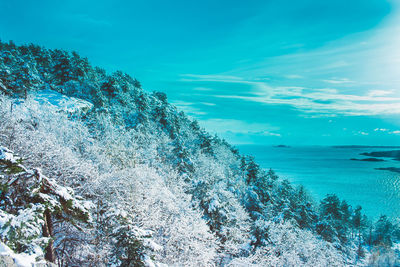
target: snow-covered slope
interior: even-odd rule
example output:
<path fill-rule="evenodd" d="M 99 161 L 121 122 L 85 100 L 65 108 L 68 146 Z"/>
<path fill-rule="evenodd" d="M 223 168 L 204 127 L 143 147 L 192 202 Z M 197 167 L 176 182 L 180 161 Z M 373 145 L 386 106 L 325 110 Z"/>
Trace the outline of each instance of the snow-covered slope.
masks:
<path fill-rule="evenodd" d="M 43 252 L 38 250 L 36 253 L 29 254 L 25 253 L 16 253 L 10 249 L 7 245 L 0 241 L 0 266 L 5 267 L 33 267 L 37 266 L 50 267 L 55 267 L 56 265 L 43 260 Z M 41 258 L 42 260 L 37 260 Z"/>
<path fill-rule="evenodd" d="M 84 57 L 59 50 L 50 50 L 33 45 L 17 46 L 0 42 L 0 90 L 5 94 L 0 96 L 0 144 L 16 152 L 22 159 L 24 166 L 31 168 L 41 167 L 46 177 L 50 177 L 61 186 L 71 188 L 85 199 L 95 203 L 90 212 L 93 222 L 78 224 L 68 216 L 68 208 L 75 207 L 68 201 L 60 202 L 49 216 L 54 220 L 54 254 L 46 257 L 55 258 L 65 266 L 123 266 L 151 264 L 182 266 L 359 266 L 384 262 L 392 265 L 399 264 L 399 252 L 391 247 L 400 241 L 400 230 L 398 222 L 383 216 L 376 222 L 370 222 L 362 213 L 360 208 L 353 208 L 335 195 L 329 195 L 319 203 L 315 202 L 303 187 L 297 187 L 276 176 L 274 172 L 261 169 L 252 157 L 241 155 L 238 150 L 217 136 L 212 136 L 168 102 L 166 94 L 159 92 L 147 93 L 137 80 L 119 71 L 110 75 L 100 68 L 92 67 Z M 6 202 L 32 187 L 15 184 L 7 185 L 3 184 L 6 194 L 0 194 L 0 208 L 13 216 L 18 216 L 17 204 Z M 23 252 L 32 240 L 4 240 L 7 245 L 20 244 L 14 248 Z M 10 157 L 10 152 L 3 151 L 3 158 Z M 24 209 L 33 208 L 24 202 Z M 15 98 L 26 100 L 16 103 Z M 61 209 L 65 216 L 60 218 Z"/>
<path fill-rule="evenodd" d="M 53 90 L 48 89 L 44 89 L 37 92 L 33 95 L 33 99 L 42 105 L 45 105 L 49 107 L 53 108 L 58 111 L 62 111 L 70 113 L 83 112 L 88 112 L 93 108 L 93 104 L 88 101 L 81 99 L 73 97 L 69 97 Z"/>

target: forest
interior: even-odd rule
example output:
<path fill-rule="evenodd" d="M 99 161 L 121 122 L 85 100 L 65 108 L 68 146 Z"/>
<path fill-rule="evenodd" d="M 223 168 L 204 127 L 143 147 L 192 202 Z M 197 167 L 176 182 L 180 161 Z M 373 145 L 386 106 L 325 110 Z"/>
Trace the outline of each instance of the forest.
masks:
<path fill-rule="evenodd" d="M 365 216 L 361 206 L 353 207 L 332 193 L 320 201 L 314 200 L 303 186 L 294 186 L 287 180 L 279 178 L 274 171 L 262 169 L 252 156 L 242 155 L 238 149 L 219 137 L 210 134 L 195 121 L 169 103 L 165 92 L 146 92 L 138 80 L 120 71 L 109 74 L 104 69 L 92 66 L 88 60 L 75 52 L 48 49 L 32 44 L 20 45 L 10 42 L 0 42 L 0 236 L 2 251 L 7 251 L 22 266 L 47 261 L 62 266 L 400 266 L 400 219 L 384 216 L 374 219 Z"/>

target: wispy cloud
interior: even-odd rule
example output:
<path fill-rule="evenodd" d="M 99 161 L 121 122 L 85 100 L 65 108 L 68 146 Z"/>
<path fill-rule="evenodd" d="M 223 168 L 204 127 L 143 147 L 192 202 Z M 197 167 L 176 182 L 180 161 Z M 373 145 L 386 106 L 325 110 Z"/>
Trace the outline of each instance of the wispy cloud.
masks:
<path fill-rule="evenodd" d="M 202 87 L 196 87 L 191 90 L 198 91 L 213 91 L 213 89 L 212 88 Z"/>
<path fill-rule="evenodd" d="M 382 128 L 375 128 L 374 131 L 377 132 L 388 132 L 389 130 L 390 129 Z"/>
<path fill-rule="evenodd" d="M 305 78 L 301 75 L 296 74 L 293 74 L 289 75 L 285 75 L 285 78 L 290 79 L 300 79 Z"/>
<path fill-rule="evenodd" d="M 282 136 L 279 132 L 279 128 L 273 126 L 266 123 L 257 123 L 247 122 L 242 120 L 230 119 L 221 119 L 211 118 L 213 119 L 201 120 L 200 125 L 213 132 L 221 133 L 225 132 L 229 132 L 237 134 L 241 133 L 244 134 L 252 134 L 268 136 Z"/>
<path fill-rule="evenodd" d="M 208 106 L 216 106 L 216 104 L 214 103 L 204 102 L 200 102 L 200 104 Z"/>
<path fill-rule="evenodd" d="M 371 90 L 368 92 L 368 96 L 373 97 L 378 97 L 394 94 L 393 90 Z"/>
<path fill-rule="evenodd" d="M 201 115 L 205 115 L 208 114 L 204 111 L 196 107 L 195 108 L 195 103 L 183 101 L 173 101 L 172 104 L 176 106 L 179 110 L 183 111 L 189 115 L 196 116 Z"/>
<path fill-rule="evenodd" d="M 242 78 L 236 76 L 224 75 L 208 75 L 190 74 L 182 74 L 179 76 L 184 77 L 181 80 L 185 81 L 193 79 L 201 79 L 211 81 L 235 81 L 242 80 Z"/>
<path fill-rule="evenodd" d="M 241 84 L 244 86 L 250 86 L 252 90 L 234 94 L 213 94 L 209 96 L 218 98 L 233 99 L 268 104 L 272 104 L 289 105 L 301 110 L 306 113 L 312 113 L 316 116 L 321 115 L 321 116 L 350 115 L 356 116 L 365 115 L 392 114 L 400 114 L 400 97 L 395 96 L 393 91 L 387 90 L 370 90 L 365 93 L 342 93 L 343 90 L 334 88 L 310 88 L 293 86 L 275 87 L 270 86 L 267 82 L 254 80 L 246 80 L 242 77 L 219 75 L 188 75 L 187 73 L 186 77 L 191 77 L 190 81 L 203 82 L 216 82 L 223 83 L 225 87 L 229 87 L 229 84 Z M 352 82 L 345 79 L 341 82 Z"/>
<path fill-rule="evenodd" d="M 333 79 L 323 80 L 323 81 L 327 83 L 334 84 L 343 84 L 354 83 L 354 81 L 352 81 L 346 78 L 342 78 L 338 79 L 336 78 L 331 78 Z"/>
<path fill-rule="evenodd" d="M 375 128 L 374 131 L 375 132 L 389 134 L 396 134 L 396 135 L 400 134 L 400 130 L 392 130 L 384 128 Z"/>

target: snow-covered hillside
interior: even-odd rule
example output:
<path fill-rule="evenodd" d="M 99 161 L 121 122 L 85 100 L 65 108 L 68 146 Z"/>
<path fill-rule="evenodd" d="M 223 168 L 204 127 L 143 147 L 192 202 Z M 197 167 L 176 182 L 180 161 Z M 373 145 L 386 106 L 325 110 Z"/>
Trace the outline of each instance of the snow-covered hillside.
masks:
<path fill-rule="evenodd" d="M 46 259 L 62 266 L 298 266 L 361 266 L 385 263 L 391 265 L 399 264 L 399 250 L 394 244 L 400 240 L 399 223 L 383 216 L 376 222 L 370 222 L 358 207 L 354 208 L 331 194 L 317 204 L 302 187 L 297 187 L 277 177 L 273 171 L 261 169 L 252 157 L 243 155 L 224 140 L 209 134 L 194 121 L 168 103 L 167 96 L 161 92 L 148 93 L 142 89 L 138 81 L 119 71 L 109 75 L 102 69 L 92 67 L 84 57 L 59 50 L 50 50 L 33 45 L 16 47 L 13 43 L 0 43 L 0 122 L 0 145 L 4 147 L 0 161 L 0 209 L 13 217 L 36 207 L 36 226 L 43 229 L 34 236 L 21 236 L 17 242 L 10 236 L 2 235 L 1 240 L 17 253 L 32 253 L 32 247 L 41 247 Z M 41 176 L 57 186 L 44 187 L 30 176 L 39 167 Z M 86 213 L 79 213 L 74 204 L 84 202 L 93 203 L 85 207 Z M 72 198 L 68 199 L 49 189 L 64 188 Z M 26 224 L 23 229 L 36 229 Z M 13 179 L 28 183 L 12 183 Z M 11 161 L 17 155 L 21 159 Z"/>
<path fill-rule="evenodd" d="M 37 92 L 33 95 L 33 99 L 40 104 L 48 106 L 53 108 L 58 111 L 68 112 L 69 113 L 84 112 L 88 112 L 93 108 L 93 104 L 88 101 L 73 97 L 69 97 L 53 90 L 48 89 L 44 89 Z"/>

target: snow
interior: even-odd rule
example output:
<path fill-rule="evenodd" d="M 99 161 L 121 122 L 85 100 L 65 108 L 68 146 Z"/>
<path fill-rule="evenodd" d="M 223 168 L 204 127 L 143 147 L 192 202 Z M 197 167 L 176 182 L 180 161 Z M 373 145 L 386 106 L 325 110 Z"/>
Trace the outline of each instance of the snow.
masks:
<path fill-rule="evenodd" d="M 0 146 L 0 160 L 8 161 L 12 162 L 16 162 L 16 160 L 13 155 L 13 152 L 10 150 L 2 146 Z"/>
<path fill-rule="evenodd" d="M 31 254 L 23 253 L 18 254 L 13 252 L 10 248 L 1 241 L 0 242 L 0 255 L 6 256 L 10 256 L 14 261 L 17 266 L 22 267 L 30 267 L 34 266 L 38 263 L 36 259 L 44 256 L 43 255 L 43 254 L 39 248 L 36 249 L 34 253 Z"/>
<path fill-rule="evenodd" d="M 148 247 L 154 251 L 162 251 L 163 249 L 163 247 L 152 240 L 151 239 L 148 239 L 144 240 L 144 245 Z"/>
<path fill-rule="evenodd" d="M 156 267 L 156 266 L 152 260 L 146 255 L 144 261 L 145 266 L 148 267 Z"/>
<path fill-rule="evenodd" d="M 53 108 L 58 111 L 62 111 L 70 113 L 73 113 L 81 111 L 87 111 L 93 108 L 93 104 L 87 101 L 73 97 L 70 97 L 49 89 L 45 89 L 37 92 L 34 96 L 34 101 L 38 102 L 39 104 L 48 106 Z"/>
<path fill-rule="evenodd" d="M 43 213 L 43 208 L 40 204 L 36 204 L 30 208 L 18 210 L 18 215 L 9 214 L 1 210 L 0 211 L 0 237 L 6 240 L 15 234 L 17 230 L 18 234 L 18 238 L 23 238 L 28 240 L 32 240 L 31 248 L 35 248 L 37 246 L 33 243 L 48 242 L 44 240 L 36 238 L 41 235 L 42 230 L 42 226 L 44 222 L 38 215 Z"/>
<path fill-rule="evenodd" d="M 54 51 L 54 57 L 45 49 L 44 57 L 50 60 L 50 68 L 44 68 L 43 64 L 27 57 L 13 55 L 19 60 L 11 60 L 10 68 L 14 73 L 22 72 L 17 63 L 30 60 L 30 80 L 41 79 L 40 83 L 27 91 L 28 97 L 24 102 L 0 96 L 0 141 L 18 150 L 33 165 L 42 166 L 54 179 L 44 176 L 39 169 L 0 177 L 20 180 L 38 178 L 28 190 L 49 209 L 54 208 L 72 208 L 73 213 L 89 212 L 93 203 L 76 196 L 72 189 L 57 183 L 72 185 L 99 205 L 92 211 L 100 218 L 91 225 L 76 226 L 83 229 L 70 230 L 69 222 L 60 226 L 55 237 L 55 245 L 60 244 L 65 237 L 78 237 L 79 241 L 68 249 L 68 255 L 61 257 L 61 261 L 70 258 L 88 265 L 93 255 L 106 262 L 111 251 L 126 252 L 109 233 L 129 234 L 132 239 L 142 241 L 145 255 L 143 259 L 147 266 L 164 266 L 158 260 L 172 266 L 211 266 L 218 263 L 253 267 L 255 262 L 262 266 L 329 266 L 343 265 L 351 259 L 313 232 L 314 222 L 308 231 L 298 228 L 296 223 L 288 223 L 283 213 L 290 211 L 283 203 L 297 199 L 297 191 L 289 190 L 290 197 L 286 195 L 287 184 L 261 172 L 256 176 L 257 184 L 268 178 L 268 189 L 254 186 L 246 181 L 246 176 L 256 165 L 249 158 L 241 156 L 217 137 L 210 136 L 194 121 L 189 120 L 166 102 L 166 96 L 157 92 L 152 96 L 139 89 L 125 77 L 118 74 L 111 76 L 88 69 L 88 78 L 79 81 L 69 81 L 63 85 L 49 84 L 45 90 L 34 92 L 42 85 L 59 79 L 59 72 L 50 71 L 66 58 L 75 69 L 87 71 L 66 53 Z M 30 266 L 38 244 L 46 244 L 42 236 L 43 214 L 39 207 L 25 206 L 18 212 L 7 209 L 10 213 L 0 211 L 0 235 L 9 233 L 10 239 L 2 238 L 9 247 L 1 242 L 0 252 L 12 255 L 21 266 Z M 92 103 L 75 97 L 80 96 L 105 105 L 86 121 L 70 114 L 76 112 L 84 112 L 94 108 Z M 18 158 L 5 148 L 0 147 L 0 160 L 18 163 Z M 15 244 L 29 245 L 29 250 L 22 254 L 15 254 L 10 248 L 16 248 Z M 95 233 L 104 241 L 93 244 L 90 233 Z M 194 169 L 182 174 L 180 165 L 190 165 Z M 357 247 L 346 244 L 343 248 L 355 254 Z M 58 93 L 50 88 L 60 88 L 71 97 Z M 203 153 L 202 145 L 210 146 L 212 152 Z M 264 193 L 272 200 L 265 203 L 260 199 Z M 263 244 L 256 249 L 251 245 L 251 240 Z M 38 77 L 34 65 L 46 74 Z M 72 71 L 61 64 L 55 70 Z M 18 237 L 11 241 L 12 235 L 18 231 Z M 15 83 L 23 85 L 20 78 Z M 9 185 L 14 185 L 13 180 L 8 180 Z M 160 118 L 165 119 L 167 123 L 161 123 Z M 117 212 L 110 208 L 117 206 Z M 400 249 L 400 245 L 396 243 L 395 248 Z M 109 94 L 103 89 L 111 89 Z M 4 71 L 11 74 L 7 67 Z M 220 237 L 227 242 L 220 242 Z M 358 241 L 350 239 L 349 243 Z"/>
<path fill-rule="evenodd" d="M 0 209 L 0 240 L 5 240 L 11 248 L 17 248 L 16 244 L 22 243 L 27 246 L 23 253 L 17 254 L 13 254 L 3 246 L 3 252 L 11 256 L 19 266 L 32 266 L 32 264 L 39 255 L 44 255 L 41 249 L 50 239 L 42 236 L 42 227 L 44 223 L 43 215 L 45 208 L 44 204 L 38 203 L 29 203 L 31 204 L 19 208 L 16 212 L 8 213 L 7 211 Z M 45 203 L 50 204 L 50 208 L 59 207 L 61 198 L 66 201 L 71 201 L 74 209 L 78 209 L 83 213 L 87 213 L 90 218 L 88 207 L 91 207 L 90 201 L 86 201 L 81 198 L 75 196 L 72 188 L 58 185 L 56 181 L 43 175 L 39 168 L 28 170 L 22 165 L 17 164 L 26 171 L 23 175 L 19 174 L 9 175 L 11 181 L 22 177 L 24 179 L 35 179 L 34 186 L 30 187 L 28 193 L 32 196 L 38 195 Z M 17 159 L 10 150 L 4 147 L 0 146 L 0 151 L 1 159 L 9 161 L 14 161 L 18 162 Z M 45 185 L 47 194 L 40 191 Z"/>
<path fill-rule="evenodd" d="M 3 255 L 7 255 L 13 253 L 13 251 L 7 246 L 2 242 L 0 240 L 0 254 Z"/>
<path fill-rule="evenodd" d="M 156 262 L 153 261 L 149 256 L 145 255 L 144 260 L 144 265 L 147 267 L 168 267 L 168 265 L 162 263 Z"/>
<path fill-rule="evenodd" d="M 54 207 L 58 206 L 59 201 L 54 198 L 56 195 L 59 199 L 63 199 L 65 201 L 72 201 L 72 206 L 73 208 L 89 215 L 89 221 L 91 221 L 91 216 L 90 218 L 89 210 L 94 207 L 93 203 L 90 201 L 86 201 L 82 198 L 74 195 L 74 192 L 72 188 L 58 185 L 54 179 L 49 178 L 42 174 L 41 169 L 35 167 L 34 171 L 40 184 L 44 179 L 46 185 L 52 190 L 51 195 L 45 194 L 39 192 L 39 188 L 33 190 L 32 194 L 37 194 L 45 201 L 49 203 Z"/>
<path fill-rule="evenodd" d="M 0 228 L 4 228 L 2 227 L 9 221 L 10 217 L 9 215 L 2 210 L 0 208 Z"/>

